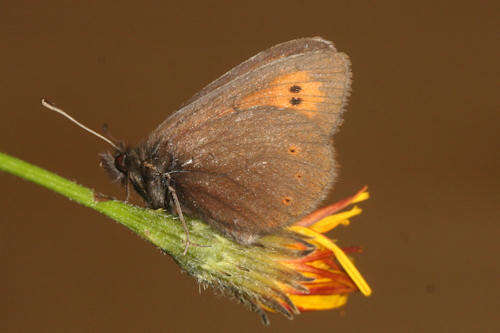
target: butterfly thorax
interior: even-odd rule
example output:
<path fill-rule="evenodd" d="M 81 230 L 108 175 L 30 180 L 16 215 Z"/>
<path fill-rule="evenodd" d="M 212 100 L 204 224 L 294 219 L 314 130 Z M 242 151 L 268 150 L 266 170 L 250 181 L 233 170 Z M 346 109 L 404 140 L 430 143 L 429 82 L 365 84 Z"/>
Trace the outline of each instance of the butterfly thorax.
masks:
<path fill-rule="evenodd" d="M 170 174 L 175 168 L 175 163 L 172 155 L 161 148 L 166 146 L 159 143 L 152 144 L 144 143 L 136 147 L 127 147 L 121 151 L 117 151 L 113 154 L 108 152 L 101 155 L 101 165 L 106 170 L 113 181 L 120 181 L 124 186 L 130 182 L 139 195 L 143 198 L 148 207 L 155 209 L 162 208 L 169 210 L 170 206 L 170 201 L 168 198 L 168 189 L 172 184 L 172 180 Z"/>

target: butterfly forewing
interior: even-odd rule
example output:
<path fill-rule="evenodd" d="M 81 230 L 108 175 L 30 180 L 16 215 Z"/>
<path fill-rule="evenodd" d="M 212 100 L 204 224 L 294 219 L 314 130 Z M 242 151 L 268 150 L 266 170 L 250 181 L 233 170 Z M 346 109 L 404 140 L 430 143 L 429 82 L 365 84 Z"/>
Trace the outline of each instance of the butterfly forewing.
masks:
<path fill-rule="evenodd" d="M 325 49 L 331 49 L 334 44 L 319 37 L 314 38 L 306 38 L 294 40 L 279 44 L 261 52 L 235 67 L 231 70 L 223 75 L 219 78 L 206 86 L 187 101 L 184 105 L 188 105 L 193 102 L 201 100 L 213 91 L 238 77 L 242 76 L 257 68 L 262 67 L 274 61 L 298 54 Z"/>

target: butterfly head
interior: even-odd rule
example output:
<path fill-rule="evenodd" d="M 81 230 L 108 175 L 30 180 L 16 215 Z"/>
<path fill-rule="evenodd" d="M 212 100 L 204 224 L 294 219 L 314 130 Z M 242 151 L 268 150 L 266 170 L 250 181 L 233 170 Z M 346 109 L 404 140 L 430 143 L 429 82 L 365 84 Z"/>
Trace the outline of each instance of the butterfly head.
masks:
<path fill-rule="evenodd" d="M 121 146 L 112 153 L 110 151 L 100 154 L 100 165 L 105 169 L 112 181 L 120 183 L 125 186 L 130 182 L 139 195 L 142 197 L 148 206 L 154 209 L 163 208 L 168 208 L 168 202 L 167 198 L 168 188 L 168 173 L 169 161 L 168 157 L 161 157 L 157 155 L 158 150 L 146 145 L 141 145 L 135 148 Z"/>
<path fill-rule="evenodd" d="M 129 153 L 130 149 L 120 147 L 112 153 L 108 151 L 104 153 L 99 154 L 100 158 L 100 166 L 103 167 L 113 182 L 119 182 L 124 185 L 126 185 L 128 180 L 128 176 L 130 167 L 131 167 Z"/>

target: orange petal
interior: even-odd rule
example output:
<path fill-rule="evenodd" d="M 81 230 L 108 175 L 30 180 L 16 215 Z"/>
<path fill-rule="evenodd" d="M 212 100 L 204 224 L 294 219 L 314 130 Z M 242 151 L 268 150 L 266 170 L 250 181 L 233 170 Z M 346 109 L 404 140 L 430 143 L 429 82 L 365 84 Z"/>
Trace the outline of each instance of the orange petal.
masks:
<path fill-rule="evenodd" d="M 331 250 L 335 255 L 337 259 L 349 276 L 354 282 L 359 289 L 365 296 L 369 296 L 372 292 L 369 286 L 355 266 L 343 251 L 334 243 L 328 238 L 308 228 L 294 225 L 288 228 L 292 230 L 303 235 L 308 236 L 312 238 L 318 243 Z"/>
<path fill-rule="evenodd" d="M 326 217 L 335 213 L 343 209 L 349 205 L 355 203 L 365 200 L 369 198 L 369 193 L 365 191 L 367 190 L 367 186 L 365 186 L 353 196 L 347 198 L 325 207 L 317 210 L 302 219 L 293 225 L 309 226 L 321 220 Z"/>

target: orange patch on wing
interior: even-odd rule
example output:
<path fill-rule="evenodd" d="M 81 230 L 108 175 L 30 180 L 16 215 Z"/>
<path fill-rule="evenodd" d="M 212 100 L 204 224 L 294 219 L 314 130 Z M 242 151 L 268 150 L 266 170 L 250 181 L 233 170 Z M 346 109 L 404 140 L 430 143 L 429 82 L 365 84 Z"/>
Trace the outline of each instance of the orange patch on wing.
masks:
<path fill-rule="evenodd" d="M 280 108 L 287 108 L 296 110 L 304 114 L 309 117 L 314 117 L 316 113 L 314 111 L 318 110 L 318 103 L 325 101 L 325 93 L 319 90 L 322 82 L 312 81 L 308 71 L 300 71 L 280 76 L 279 76 L 262 89 L 243 98 L 240 102 L 238 106 L 242 108 L 249 108 L 255 106 L 269 105 Z"/>

